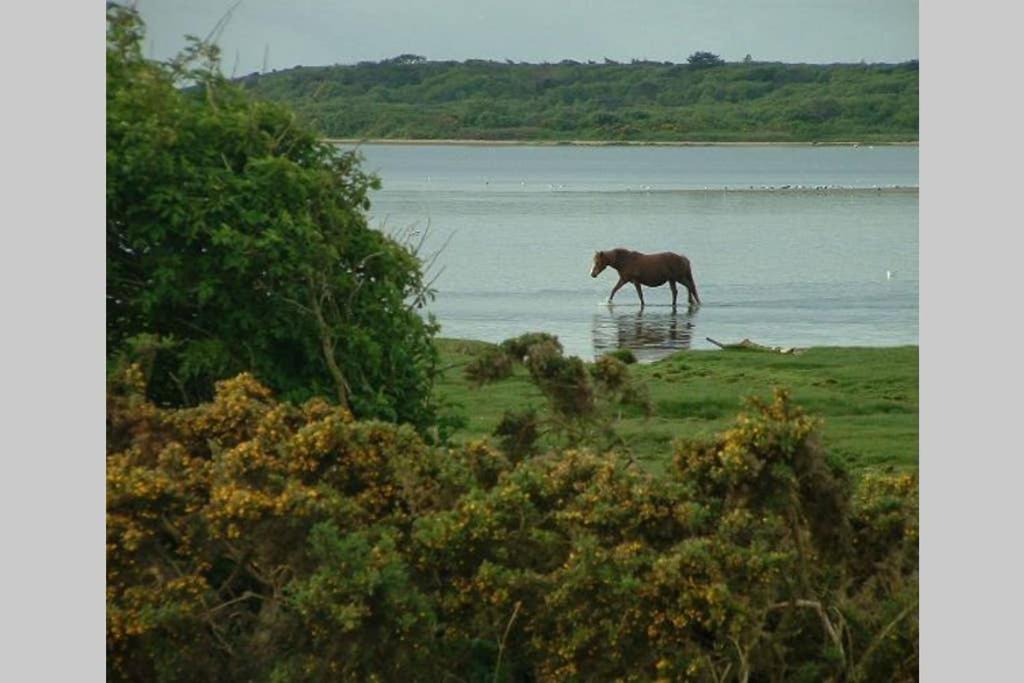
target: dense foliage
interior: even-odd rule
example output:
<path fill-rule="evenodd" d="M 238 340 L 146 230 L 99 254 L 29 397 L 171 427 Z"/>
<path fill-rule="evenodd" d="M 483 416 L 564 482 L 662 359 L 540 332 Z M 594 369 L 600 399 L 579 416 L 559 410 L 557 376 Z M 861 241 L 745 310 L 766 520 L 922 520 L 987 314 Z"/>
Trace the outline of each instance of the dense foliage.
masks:
<path fill-rule="evenodd" d="M 691 67 L 704 67 L 721 66 L 726 62 L 718 55 L 705 51 L 699 51 L 692 54 L 688 57 L 687 62 Z"/>
<path fill-rule="evenodd" d="M 483 441 L 453 450 L 428 446 L 408 427 L 354 420 L 349 412 L 316 399 L 299 406 L 279 402 L 247 374 L 219 384 L 214 401 L 191 409 L 160 408 L 145 398 L 144 375 L 134 365 L 108 393 L 108 656 L 111 680 L 356 680 L 698 680 L 914 680 L 917 666 L 917 483 L 911 476 L 873 476 L 854 486 L 817 446 L 815 423 L 780 394 L 769 404 L 753 404 L 731 429 L 708 442 L 678 444 L 672 473 L 656 479 L 617 455 L 565 449 L 512 461 Z"/>
<path fill-rule="evenodd" d="M 370 138 L 658 141 L 914 141 L 918 139 L 918 62 L 898 64 L 788 64 L 748 61 L 724 64 L 713 53 L 697 52 L 687 64 L 636 62 L 630 64 L 562 62 L 557 64 L 504 63 L 487 61 L 433 62 L 411 54 L 377 63 L 295 68 L 241 78 L 247 88 L 261 98 L 286 102 L 327 136 L 346 138 Z"/>
<path fill-rule="evenodd" d="M 435 327 L 415 311 L 428 295 L 419 261 L 411 249 L 367 225 L 368 191 L 379 182 L 361 171 L 358 158 L 324 143 L 283 105 L 257 101 L 219 76 L 216 48 L 197 42 L 182 57 L 169 63 L 154 63 L 141 56 L 142 27 L 135 13 L 115 6 L 108 10 L 107 57 L 107 334 L 108 358 L 144 358 L 153 395 L 163 403 L 189 404 L 211 397 L 214 381 L 247 369 L 285 396 L 300 399 L 325 393 L 360 415 L 427 425 L 431 421 L 430 388 L 437 355 L 431 342 Z"/>

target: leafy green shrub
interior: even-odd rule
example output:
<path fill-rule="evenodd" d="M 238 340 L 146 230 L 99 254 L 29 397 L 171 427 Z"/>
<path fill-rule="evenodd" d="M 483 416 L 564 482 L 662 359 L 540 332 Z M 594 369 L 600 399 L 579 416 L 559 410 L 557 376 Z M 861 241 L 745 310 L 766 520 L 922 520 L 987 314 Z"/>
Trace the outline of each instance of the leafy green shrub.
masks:
<path fill-rule="evenodd" d="M 517 337 L 508 339 L 499 344 L 501 349 L 518 362 L 524 362 L 534 345 L 549 345 L 554 347 L 558 352 L 562 352 L 563 348 L 557 336 L 546 333 L 527 333 Z"/>
<path fill-rule="evenodd" d="M 380 182 L 362 171 L 356 154 L 338 152 L 284 106 L 254 99 L 219 75 L 217 48 L 197 42 L 178 59 L 163 64 L 142 58 L 143 27 L 136 12 L 112 4 L 107 13 L 107 351 L 109 360 L 132 355 L 138 337 L 164 340 L 162 347 L 149 344 L 149 389 L 161 404 L 192 404 L 211 397 L 215 381 L 247 369 L 287 397 L 298 400 L 328 394 L 358 415 L 429 426 L 434 416 L 429 396 L 437 359 L 431 340 L 437 326 L 415 311 L 429 299 L 418 258 L 410 249 L 367 225 L 368 192 Z"/>
<path fill-rule="evenodd" d="M 562 354 L 560 345 L 545 341 L 530 346 L 526 362 L 526 366 L 533 381 L 549 400 L 555 413 L 570 419 L 591 417 L 595 410 L 594 393 L 583 361 L 577 357 L 566 357 Z"/>
<path fill-rule="evenodd" d="M 553 437 L 561 437 L 565 445 L 586 445 L 604 450 L 614 447 L 628 452 L 628 445 L 615 433 L 614 424 L 621 416 L 623 409 L 637 409 L 646 416 L 652 415 L 653 408 L 646 388 L 631 380 L 627 365 L 608 354 L 589 366 L 576 356 L 566 357 L 557 337 L 544 333 L 529 333 L 502 342 L 496 349 L 488 349 L 467 366 L 466 374 L 477 385 L 503 378 L 512 373 L 511 363 L 520 362 L 528 369 L 531 380 L 548 401 L 549 411 L 546 417 L 540 418 L 531 410 L 529 414 L 506 414 L 495 433 L 518 459 L 531 452 L 542 431 Z"/>
<path fill-rule="evenodd" d="M 467 378 L 474 384 L 478 386 L 487 383 L 504 379 L 512 375 L 514 368 L 514 361 L 506 352 L 499 348 L 494 347 L 488 349 L 478 356 L 466 366 L 464 372 Z"/>
<path fill-rule="evenodd" d="M 629 381 L 629 376 L 628 369 L 625 363 L 609 354 L 598 359 L 591 368 L 591 376 L 609 390 L 618 390 L 623 388 Z"/>
<path fill-rule="evenodd" d="M 626 364 L 634 364 L 637 362 L 637 358 L 631 349 L 617 349 L 604 355 L 612 357 Z"/>
<path fill-rule="evenodd" d="M 500 422 L 492 433 L 499 438 L 501 448 L 515 463 L 537 453 L 539 449 L 538 442 L 541 434 L 539 421 L 536 411 L 531 408 L 521 412 L 505 411 Z"/>
<path fill-rule="evenodd" d="M 628 365 L 609 354 L 598 359 L 591 367 L 591 375 L 598 385 L 598 392 L 606 406 L 618 408 L 632 406 L 640 409 L 645 416 L 653 415 L 653 407 L 646 387 L 633 381 L 630 375 Z"/>

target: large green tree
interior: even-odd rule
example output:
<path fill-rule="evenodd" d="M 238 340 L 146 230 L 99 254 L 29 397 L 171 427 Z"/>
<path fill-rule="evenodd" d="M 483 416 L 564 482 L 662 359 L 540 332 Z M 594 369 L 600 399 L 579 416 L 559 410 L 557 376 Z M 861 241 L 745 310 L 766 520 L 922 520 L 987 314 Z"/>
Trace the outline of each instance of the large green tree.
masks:
<path fill-rule="evenodd" d="M 213 381 L 249 369 L 287 398 L 299 399 L 318 394 L 331 395 L 358 415 L 427 425 L 432 418 L 428 395 L 437 356 L 430 340 L 437 327 L 417 313 L 429 295 L 415 250 L 367 225 L 368 192 L 380 182 L 360 169 L 359 158 L 324 143 L 284 105 L 255 101 L 220 75 L 217 48 L 197 40 L 178 58 L 162 64 L 142 58 L 143 26 L 136 12 L 115 6 L 107 10 L 107 358 L 144 354 L 148 359 L 151 393 L 160 403 L 187 404 L 212 396 Z"/>
<path fill-rule="evenodd" d="M 689 65 L 696 68 L 703 68 L 725 64 L 724 60 L 717 55 L 707 51 L 698 51 L 691 54 L 688 58 Z"/>

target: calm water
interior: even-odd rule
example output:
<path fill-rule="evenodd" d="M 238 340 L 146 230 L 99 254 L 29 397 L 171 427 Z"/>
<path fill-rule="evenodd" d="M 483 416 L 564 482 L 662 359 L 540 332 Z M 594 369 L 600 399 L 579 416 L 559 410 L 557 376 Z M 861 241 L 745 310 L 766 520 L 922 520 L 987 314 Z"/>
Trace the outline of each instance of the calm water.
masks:
<path fill-rule="evenodd" d="M 783 346 L 916 344 L 918 340 L 918 151 L 916 147 L 515 147 L 368 145 L 361 147 L 368 168 L 380 174 L 384 188 L 373 195 L 372 223 L 391 233 L 428 231 L 423 253 L 427 256 L 444 246 L 430 270 L 439 293 L 431 309 L 443 324 L 442 336 L 498 341 L 530 330 L 557 333 L 569 353 L 588 357 L 610 349 L 629 347 L 647 361 L 683 348 L 714 348 L 706 337 L 729 343 L 746 337 L 760 343 Z M 617 277 L 610 268 L 595 280 L 588 276 L 594 251 L 619 246 L 646 252 L 677 251 L 690 257 L 703 305 L 698 310 L 672 309 L 669 288 L 645 289 L 646 308 L 641 312 L 635 290 L 624 286 L 611 306 L 604 303 Z"/>

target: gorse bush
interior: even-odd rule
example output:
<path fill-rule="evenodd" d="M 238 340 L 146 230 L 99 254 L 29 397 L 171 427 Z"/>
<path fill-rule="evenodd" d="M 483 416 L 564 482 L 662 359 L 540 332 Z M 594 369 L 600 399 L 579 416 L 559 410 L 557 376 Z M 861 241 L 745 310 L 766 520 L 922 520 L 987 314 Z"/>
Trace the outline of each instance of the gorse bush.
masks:
<path fill-rule="evenodd" d="M 506 411 L 492 434 L 498 438 L 502 451 L 516 462 L 539 452 L 540 448 L 538 442 L 541 435 L 541 427 L 536 410 L 532 409 L 521 411 Z"/>
<path fill-rule="evenodd" d="M 540 449 L 540 437 L 547 433 L 563 446 L 588 446 L 601 450 L 616 447 L 625 452 L 629 447 L 615 432 L 614 426 L 623 410 L 638 411 L 645 415 L 651 415 L 652 407 L 645 388 L 633 381 L 625 363 L 611 356 L 605 356 L 589 367 L 578 357 L 564 355 L 562 345 L 556 336 L 545 333 L 528 333 L 503 341 L 499 346 L 487 348 L 466 366 L 465 374 L 476 385 L 500 381 L 512 375 L 516 364 L 524 365 L 532 382 L 547 400 L 549 410 L 542 417 L 532 408 L 526 413 L 506 412 L 494 433 L 510 451 L 519 457 Z"/>
<path fill-rule="evenodd" d="M 571 420 L 588 418 L 594 414 L 596 410 L 594 387 L 589 381 L 586 366 L 580 358 L 573 356 L 567 357 L 563 355 L 560 346 L 545 341 L 533 345 L 529 349 L 525 364 L 533 381 L 549 400 L 554 413 Z"/>
<path fill-rule="evenodd" d="M 606 354 L 626 364 L 634 364 L 638 361 L 632 350 L 623 348 L 625 349 L 617 349 Z"/>
<path fill-rule="evenodd" d="M 504 351 L 517 362 L 525 362 L 533 346 L 538 345 L 542 348 L 551 347 L 559 354 L 564 350 L 556 335 L 540 332 L 524 333 L 517 337 L 507 339 L 500 344 L 499 348 Z"/>
<path fill-rule="evenodd" d="M 514 361 L 506 352 L 499 348 L 491 347 L 478 356 L 465 367 L 464 372 L 467 378 L 474 384 L 478 386 L 487 383 L 507 378 L 512 375 L 514 368 Z"/>
<path fill-rule="evenodd" d="M 213 401 L 191 408 L 160 408 L 145 397 L 145 377 L 136 364 L 108 390 L 108 657 L 111 680 L 524 680 L 913 680 L 916 676 L 916 483 L 912 478 L 876 476 L 856 487 L 828 461 L 816 440 L 815 424 L 780 394 L 769 404 L 752 404 L 735 426 L 710 442 L 679 444 L 672 473 L 656 479 L 617 455 L 566 449 L 520 459 L 479 442 L 449 450 L 427 445 L 407 426 L 355 420 L 348 410 L 315 398 L 301 405 L 280 402 L 248 374 L 218 384 Z"/>
<path fill-rule="evenodd" d="M 110 390 L 108 412 L 108 634 L 111 671 L 121 680 L 291 680 L 328 679 L 342 661 L 350 678 L 417 670 L 424 657 L 419 644 L 430 641 L 432 613 L 424 610 L 403 560 L 395 564 L 394 533 L 407 528 L 418 511 L 451 504 L 474 484 L 471 464 L 426 448 L 410 429 L 353 421 L 350 412 L 315 398 L 301 406 L 271 401 L 268 390 L 247 374 L 219 383 L 214 402 L 190 409 L 166 410 L 145 400 L 142 374 L 135 366 L 123 386 Z"/>
<path fill-rule="evenodd" d="M 285 106 L 254 100 L 219 74 L 217 48 L 197 42 L 179 58 L 163 64 L 142 57 L 143 28 L 135 12 L 113 5 L 107 13 L 107 354 L 112 363 L 144 360 L 152 396 L 163 404 L 188 405 L 211 397 L 215 380 L 249 370 L 287 398 L 300 400 L 327 394 L 357 415 L 429 426 L 434 416 L 429 396 L 437 358 L 431 339 L 437 327 L 415 311 L 430 297 L 417 256 L 406 246 L 367 225 L 368 192 L 380 183 L 361 170 L 358 157 L 325 144 Z"/>

